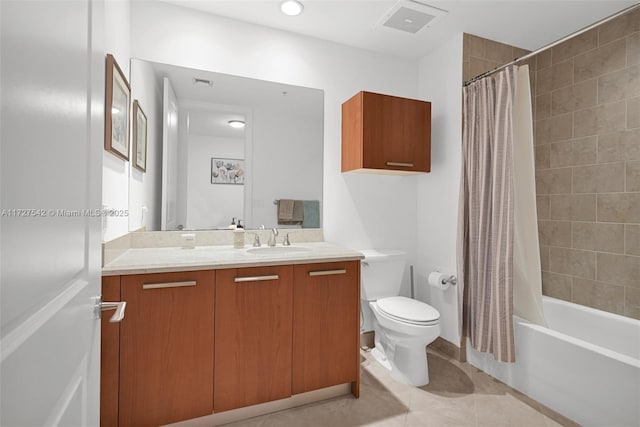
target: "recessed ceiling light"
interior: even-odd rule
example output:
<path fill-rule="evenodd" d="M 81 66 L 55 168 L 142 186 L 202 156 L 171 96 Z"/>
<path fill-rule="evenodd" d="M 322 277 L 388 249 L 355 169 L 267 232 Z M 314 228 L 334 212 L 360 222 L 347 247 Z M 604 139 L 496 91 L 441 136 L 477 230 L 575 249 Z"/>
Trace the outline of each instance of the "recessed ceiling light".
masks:
<path fill-rule="evenodd" d="M 241 120 L 229 120 L 228 123 L 231 127 L 236 128 L 244 128 L 245 126 L 245 122 Z"/>
<path fill-rule="evenodd" d="M 282 12 L 286 15 L 291 16 L 296 16 L 301 14 L 304 8 L 301 2 L 294 0 L 288 0 L 281 3 L 280 7 Z"/>

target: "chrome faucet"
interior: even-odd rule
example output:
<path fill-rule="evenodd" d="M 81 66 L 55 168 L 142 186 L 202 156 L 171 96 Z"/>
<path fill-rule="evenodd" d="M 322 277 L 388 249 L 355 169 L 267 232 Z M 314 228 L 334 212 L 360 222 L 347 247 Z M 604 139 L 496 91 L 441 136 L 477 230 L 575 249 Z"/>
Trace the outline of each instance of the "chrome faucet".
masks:
<path fill-rule="evenodd" d="M 248 234 L 250 234 L 254 235 L 254 238 L 253 247 L 260 247 L 261 245 L 260 239 L 258 233 L 249 232 Z"/>
<path fill-rule="evenodd" d="M 276 246 L 276 236 L 278 235 L 278 231 L 274 226 L 271 230 L 271 235 L 269 238 L 268 242 L 268 246 L 272 247 Z"/>

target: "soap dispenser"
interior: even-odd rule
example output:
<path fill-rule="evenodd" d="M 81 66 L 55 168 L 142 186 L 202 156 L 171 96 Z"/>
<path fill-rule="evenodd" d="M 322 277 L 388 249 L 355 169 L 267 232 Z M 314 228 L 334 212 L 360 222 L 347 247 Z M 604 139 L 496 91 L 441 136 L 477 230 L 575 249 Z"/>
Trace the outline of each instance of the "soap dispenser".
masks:
<path fill-rule="evenodd" d="M 236 249 L 240 249 L 244 248 L 245 240 L 245 232 L 244 227 L 242 224 L 242 220 L 238 220 L 237 225 L 235 229 L 233 234 L 234 238 L 234 248 Z"/>

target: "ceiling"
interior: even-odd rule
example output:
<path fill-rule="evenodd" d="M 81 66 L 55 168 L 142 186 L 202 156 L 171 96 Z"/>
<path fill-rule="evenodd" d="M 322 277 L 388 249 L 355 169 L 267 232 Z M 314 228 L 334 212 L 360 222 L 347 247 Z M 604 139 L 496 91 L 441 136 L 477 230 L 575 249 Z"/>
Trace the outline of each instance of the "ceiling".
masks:
<path fill-rule="evenodd" d="M 304 12 L 296 17 L 286 16 L 279 11 L 280 0 L 161 0 L 166 2 L 226 17 L 394 56 L 417 59 L 421 58 L 460 32 L 465 32 L 531 50 L 537 49 L 637 2 L 628 0 L 546 1 L 521 1 L 513 0 L 491 1 L 442 1 L 420 0 L 420 2 L 449 12 L 431 27 L 427 27 L 415 34 L 405 33 L 378 25 L 388 11 L 396 5 L 399 1 L 375 0 L 301 0 L 304 5 Z M 400 0 L 411 3 L 417 3 L 412 0 Z"/>

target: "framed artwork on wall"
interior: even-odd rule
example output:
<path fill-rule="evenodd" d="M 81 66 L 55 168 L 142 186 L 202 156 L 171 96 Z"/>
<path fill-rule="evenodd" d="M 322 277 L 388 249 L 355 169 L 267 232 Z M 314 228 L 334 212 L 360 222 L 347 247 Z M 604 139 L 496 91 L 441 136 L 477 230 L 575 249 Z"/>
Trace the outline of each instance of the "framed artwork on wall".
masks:
<path fill-rule="evenodd" d="M 133 105 L 133 158 L 134 156 L 133 166 L 143 172 L 147 171 L 146 170 L 147 146 L 147 118 L 140 106 L 138 100 L 134 100 Z"/>
<path fill-rule="evenodd" d="M 129 160 L 129 116 L 130 94 L 130 86 L 112 54 L 107 54 L 106 63 L 106 82 L 105 105 L 105 150 L 106 150 L 125 160 Z"/>
<path fill-rule="evenodd" d="M 227 184 L 244 185 L 245 179 L 245 174 L 244 159 L 212 158 L 211 161 L 211 184 Z"/>

